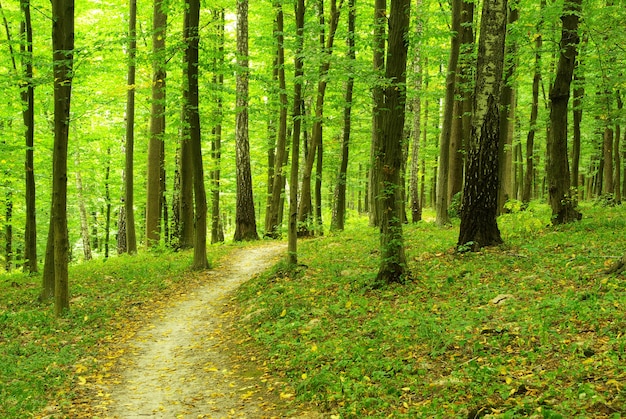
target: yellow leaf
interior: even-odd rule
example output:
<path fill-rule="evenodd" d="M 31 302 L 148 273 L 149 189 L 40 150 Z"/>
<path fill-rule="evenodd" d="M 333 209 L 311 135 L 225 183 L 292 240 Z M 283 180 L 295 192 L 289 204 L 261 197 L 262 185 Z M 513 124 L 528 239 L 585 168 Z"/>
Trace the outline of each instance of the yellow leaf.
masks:
<path fill-rule="evenodd" d="M 305 373 L 303 373 L 301 377 L 303 378 L 301 379 L 307 379 L 308 375 Z"/>
<path fill-rule="evenodd" d="M 85 377 L 81 376 L 79 376 L 78 379 L 80 385 L 85 385 L 87 381 Z"/>
<path fill-rule="evenodd" d="M 350 309 L 352 305 L 352 302 L 351 301 L 347 301 L 345 304 L 345 308 L 348 309 Z"/>
<path fill-rule="evenodd" d="M 281 312 L 280 317 L 285 317 L 286 315 L 286 309 L 285 309 Z"/>
<path fill-rule="evenodd" d="M 512 379 L 511 377 L 506 377 L 505 381 L 507 385 L 508 384 L 511 384 L 513 380 Z"/>
<path fill-rule="evenodd" d="M 317 352 L 318 348 L 316 344 L 313 344 L 311 347 L 311 351 L 313 352 Z"/>

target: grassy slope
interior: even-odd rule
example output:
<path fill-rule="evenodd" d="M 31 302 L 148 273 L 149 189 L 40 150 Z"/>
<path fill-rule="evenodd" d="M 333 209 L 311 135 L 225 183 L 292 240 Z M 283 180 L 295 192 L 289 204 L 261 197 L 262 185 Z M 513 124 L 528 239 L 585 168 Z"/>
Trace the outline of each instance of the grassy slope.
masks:
<path fill-rule="evenodd" d="M 546 227 L 549 216 L 546 207 L 532 207 L 530 211 L 504 215 L 499 221 L 506 245 L 475 254 L 453 254 L 459 228 L 439 229 L 428 223 L 406 226 L 405 233 L 408 257 L 415 281 L 404 286 L 394 285 L 381 290 L 370 289 L 378 264 L 378 234 L 361 220 L 353 222 L 344 233 L 300 243 L 299 259 L 305 266 L 295 275 L 277 266 L 274 272 L 254 279 L 239 289 L 241 338 L 253 353 L 261 352 L 275 374 L 284 378 L 299 401 L 316 403 L 320 410 L 346 417 L 472 417 L 490 413 L 505 417 L 617 417 L 626 410 L 624 387 L 626 380 L 626 317 L 626 285 L 621 277 L 605 277 L 599 273 L 626 249 L 626 212 L 624 208 L 585 208 L 582 222 L 557 228 Z M 491 302 L 494 297 L 512 295 L 497 305 Z"/>

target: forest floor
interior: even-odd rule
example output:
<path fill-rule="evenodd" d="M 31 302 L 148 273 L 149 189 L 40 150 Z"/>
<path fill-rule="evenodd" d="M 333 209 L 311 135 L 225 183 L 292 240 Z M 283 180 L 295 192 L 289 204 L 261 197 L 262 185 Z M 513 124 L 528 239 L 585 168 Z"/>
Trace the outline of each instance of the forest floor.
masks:
<path fill-rule="evenodd" d="M 241 284 L 270 267 L 284 249 L 284 244 L 274 244 L 236 249 L 219 267 L 202 274 L 206 277 L 202 284 L 180 295 L 158 308 L 133 337 L 115 351 L 120 354 L 110 376 L 100 381 L 92 390 L 93 402 L 83 412 L 93 417 L 130 419 L 147 417 L 164 418 L 259 418 L 282 417 L 317 418 L 317 414 L 300 410 L 296 407 L 289 407 L 290 397 L 279 393 L 280 384 L 251 363 L 246 354 L 237 353 L 236 343 L 229 338 L 228 328 L 232 325 L 232 313 L 229 309 L 232 292 Z"/>

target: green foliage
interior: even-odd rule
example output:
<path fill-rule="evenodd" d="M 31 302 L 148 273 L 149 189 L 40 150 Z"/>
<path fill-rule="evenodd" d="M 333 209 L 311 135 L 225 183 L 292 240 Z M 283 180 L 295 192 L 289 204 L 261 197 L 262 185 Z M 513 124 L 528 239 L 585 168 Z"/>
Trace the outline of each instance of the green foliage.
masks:
<path fill-rule="evenodd" d="M 299 259 L 308 266 L 296 276 L 281 270 L 262 275 L 239 288 L 241 337 L 253 336 L 253 340 L 245 343 L 271 360 L 272 373 L 284 377 L 298 400 L 315 404 L 320 411 L 344 417 L 471 417 L 475 414 L 506 418 L 521 417 L 618 417 L 626 406 L 621 386 L 625 369 L 622 359 L 626 346 L 623 337 L 622 310 L 626 303 L 623 280 L 598 275 L 608 262 L 624 253 L 626 220 L 623 208 L 583 209 L 585 216 L 580 222 L 555 228 L 547 225 L 548 206 L 534 203 L 526 210 L 503 215 L 499 220 L 506 245 L 464 255 L 453 251 L 458 228 L 443 230 L 425 222 L 406 226 L 405 234 L 409 266 L 415 277 L 415 282 L 372 289 L 378 262 L 378 231 L 365 226 L 367 221 L 352 219 L 344 232 L 301 243 Z"/>
<path fill-rule="evenodd" d="M 0 417 L 9 419 L 29 417 L 51 403 L 55 412 L 61 412 L 80 389 L 79 375 L 82 368 L 97 369 L 109 362 L 108 345 L 115 336 L 119 340 L 132 333 L 144 318 L 152 313 L 146 312 L 147 302 L 152 309 L 161 301 L 184 290 L 195 277 L 186 273 L 192 258 L 189 252 L 180 253 L 162 252 L 119 257 L 105 261 L 93 261 L 72 267 L 69 272 L 72 294 L 70 312 L 65 318 L 55 319 L 53 307 L 36 303 L 40 288 L 40 277 L 16 274 L 0 276 Z M 224 254 L 225 248 L 215 247 L 214 256 Z"/>

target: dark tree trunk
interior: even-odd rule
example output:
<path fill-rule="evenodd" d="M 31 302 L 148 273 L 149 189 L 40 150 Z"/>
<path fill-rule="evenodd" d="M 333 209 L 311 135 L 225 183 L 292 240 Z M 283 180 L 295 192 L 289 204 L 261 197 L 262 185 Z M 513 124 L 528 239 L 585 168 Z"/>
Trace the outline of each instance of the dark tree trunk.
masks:
<path fill-rule="evenodd" d="M 581 143 L 581 127 L 583 115 L 584 82 L 584 78 L 580 75 L 582 72 L 580 59 L 578 59 L 574 70 L 573 81 L 574 79 L 573 94 L 573 130 L 572 153 L 572 167 L 571 184 L 572 190 L 577 200 L 579 193 L 578 189 L 579 185 L 579 174 Z"/>
<path fill-rule="evenodd" d="M 237 189 L 236 212 L 236 227 L 234 235 L 234 241 L 255 240 L 259 238 L 257 233 L 252 186 L 248 124 L 249 67 L 248 48 L 248 0 L 237 0 L 237 73 L 236 90 L 237 94 L 236 105 L 237 112 L 236 119 L 236 161 Z"/>
<path fill-rule="evenodd" d="M 385 46 L 385 40 L 387 17 L 387 13 L 386 0 L 375 0 L 374 7 L 373 69 L 376 74 L 377 79 L 372 89 L 373 108 L 372 109 L 372 135 L 370 153 L 370 167 L 368 181 L 368 196 L 367 196 L 369 215 L 369 221 L 371 226 L 380 226 L 382 206 L 378 198 L 380 181 L 379 177 L 380 171 L 374 168 L 381 166 L 380 157 L 377 153 L 380 148 L 380 138 L 382 126 L 382 118 L 381 111 L 385 108 L 383 93 L 383 82 L 382 78 L 384 70 Z"/>
<path fill-rule="evenodd" d="M 165 45 L 167 21 L 166 6 L 162 0 L 154 0 L 153 21 L 153 34 L 152 38 L 153 46 L 153 76 L 150 131 L 150 137 L 148 151 L 147 193 L 146 216 L 146 243 L 149 248 L 159 244 L 161 232 L 161 212 L 164 206 L 163 173 L 163 136 L 165 132 L 166 69 Z"/>
<path fill-rule="evenodd" d="M 281 3 L 278 1 L 273 4 L 276 11 L 275 28 L 276 48 L 276 69 L 278 78 L 279 94 L 279 112 L 278 131 L 276 145 L 276 151 L 270 197 L 270 203 L 266 220 L 266 236 L 276 238 L 280 235 L 279 229 L 281 222 L 283 196 L 286 177 L 284 171 L 285 166 L 287 162 L 287 149 L 286 145 L 287 137 L 287 124 L 288 102 L 285 73 L 284 67 L 285 63 L 284 38 L 284 17 Z"/>
<path fill-rule="evenodd" d="M 547 169 L 549 197 L 552 214 L 552 224 L 558 224 L 567 223 L 581 219 L 582 215 L 575 209 L 575 200 L 570 191 L 570 174 L 568 162 L 567 137 L 567 111 L 573 72 L 579 43 L 578 26 L 582 0 L 570 0 L 565 3 L 562 19 L 562 35 L 556 77 L 549 96 L 551 101 L 550 118 L 550 131 L 548 161 Z"/>
<path fill-rule="evenodd" d="M 301 118 L 302 112 L 302 91 L 303 59 L 302 54 L 304 42 L 304 26 L 305 4 L 304 0 L 297 0 L 294 4 L 295 9 L 296 31 L 296 50 L 294 56 L 295 67 L 294 74 L 294 97 L 292 117 L 293 122 L 291 156 L 291 168 L 289 186 L 290 190 L 289 209 L 288 232 L 288 264 L 293 267 L 297 265 L 298 203 L 298 184 L 299 164 L 300 142 Z"/>
<path fill-rule="evenodd" d="M 24 271 L 34 273 L 38 271 L 37 250 L 35 182 L 34 169 L 34 91 L 32 62 L 33 58 L 33 39 L 30 9 L 30 0 L 21 0 L 21 6 L 23 17 L 20 31 L 25 42 L 21 43 L 22 69 L 25 84 L 22 88 L 21 98 L 23 103 L 24 109 L 22 113 L 25 130 L 25 198 L 26 212 L 24 262 Z"/>
<path fill-rule="evenodd" d="M 497 209 L 499 158 L 498 150 L 500 139 L 500 116 L 498 107 L 501 101 L 501 93 L 506 27 L 507 0 L 497 0 L 492 2 L 485 2 L 483 6 L 478 52 L 476 84 L 474 98 L 471 139 L 468 150 L 465 184 L 461 207 L 461 221 L 459 237 L 457 245 L 460 250 L 478 250 L 482 247 L 500 244 L 502 240 L 497 223 Z"/>
<path fill-rule="evenodd" d="M 126 251 L 130 254 L 135 254 L 137 250 L 134 209 L 134 138 L 135 104 L 136 54 L 137 45 L 136 38 L 136 17 L 137 11 L 136 0 L 129 0 L 129 38 L 128 61 L 126 114 L 125 153 L 124 203 L 126 242 Z"/>
<path fill-rule="evenodd" d="M 224 242 L 224 234 L 220 211 L 220 189 L 221 155 L 222 123 L 223 116 L 222 93 L 224 82 L 223 70 L 224 64 L 224 9 L 213 12 L 213 19 L 217 21 L 216 36 L 216 47 L 217 55 L 213 58 L 214 73 L 212 79 L 214 85 L 219 87 L 216 97 L 216 108 L 214 114 L 215 125 L 212 132 L 211 152 L 213 163 L 213 168 L 211 172 L 211 243 Z"/>
<path fill-rule="evenodd" d="M 348 6 L 349 10 L 348 14 L 347 55 L 350 61 L 348 72 L 348 78 L 346 82 L 346 89 L 344 98 L 345 102 L 343 118 L 344 123 L 341 147 L 341 157 L 339 170 L 335 192 L 335 197 L 331 225 L 331 230 L 343 230 L 345 226 L 346 210 L 346 199 L 347 171 L 349 156 L 349 150 L 351 130 L 351 116 L 353 95 L 354 79 L 354 63 L 356 59 L 355 46 L 355 27 L 356 17 L 355 0 L 349 0 Z"/>
<path fill-rule="evenodd" d="M 50 228 L 53 232 L 53 246 L 55 291 L 55 314 L 59 316 L 69 309 L 69 289 L 68 278 L 69 244 L 67 221 L 67 173 L 68 139 L 69 133 L 74 41 L 74 0 L 52 0 L 52 30 L 54 81 L 54 141 L 53 164 L 52 217 Z"/>
<path fill-rule="evenodd" d="M 376 280 L 377 284 L 386 284 L 394 282 L 403 282 L 408 278 L 402 228 L 402 168 L 405 115 L 406 89 L 406 76 L 410 7 L 410 0 L 391 0 L 391 8 L 389 16 L 388 50 L 386 60 L 385 77 L 389 82 L 383 91 L 385 108 L 379 110 L 382 115 L 379 149 L 377 151 L 381 164 L 376 168 L 380 170 L 379 198 L 382 204 L 380 231 L 381 262 Z"/>

